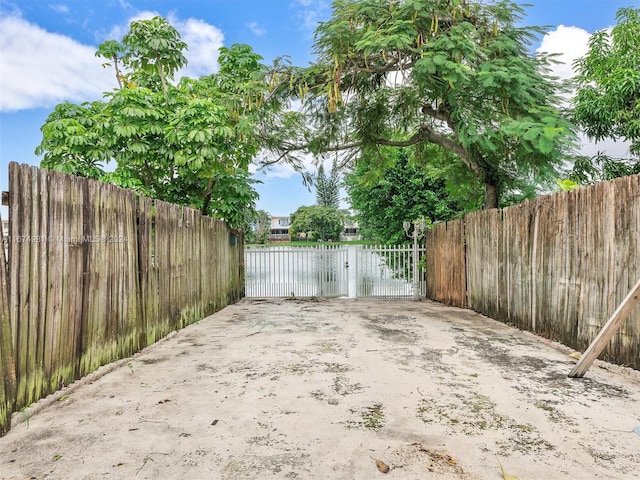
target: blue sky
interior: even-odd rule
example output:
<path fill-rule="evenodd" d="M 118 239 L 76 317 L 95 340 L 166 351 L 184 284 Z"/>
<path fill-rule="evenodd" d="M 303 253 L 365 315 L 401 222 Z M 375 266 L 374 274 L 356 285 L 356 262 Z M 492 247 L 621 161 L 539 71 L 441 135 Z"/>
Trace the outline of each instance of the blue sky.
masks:
<path fill-rule="evenodd" d="M 294 64 L 304 66 L 313 60 L 312 52 L 313 32 L 318 22 L 330 17 L 330 2 L 325 0 L 0 0 L 0 190 L 8 190 L 8 165 L 10 161 L 38 165 L 40 160 L 33 152 L 41 139 L 39 128 L 55 105 L 65 100 L 77 102 L 99 99 L 102 93 L 115 87 L 112 72 L 101 67 L 94 55 L 97 45 L 107 39 L 121 39 L 130 21 L 157 14 L 169 19 L 189 46 L 187 57 L 189 65 L 183 75 L 194 76 L 209 74 L 216 70 L 217 48 L 235 43 L 247 43 L 269 63 L 278 56 L 288 55 Z M 557 74 L 563 77 L 571 76 L 570 62 L 585 53 L 589 33 L 614 25 L 616 9 L 625 6 L 640 7 L 640 0 L 528 0 L 529 6 L 524 23 L 528 25 L 547 25 L 552 27 L 548 35 L 533 47 L 562 54 L 568 65 L 558 67 Z M 264 182 L 256 187 L 260 195 L 258 207 L 274 215 L 288 215 L 300 206 L 314 204 L 316 196 L 303 187 L 300 176 L 286 166 L 277 166 L 266 172 L 256 172 L 256 178 Z M 604 149 L 600 146 L 585 146 L 586 154 Z M 1 209 L 2 216 L 6 219 L 6 209 Z"/>

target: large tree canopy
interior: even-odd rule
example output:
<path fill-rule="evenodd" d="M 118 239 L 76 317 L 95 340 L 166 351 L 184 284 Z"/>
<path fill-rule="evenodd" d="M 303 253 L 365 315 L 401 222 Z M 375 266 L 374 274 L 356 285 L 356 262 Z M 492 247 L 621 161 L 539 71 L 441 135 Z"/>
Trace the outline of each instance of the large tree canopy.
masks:
<path fill-rule="evenodd" d="M 573 112 L 576 122 L 582 127 L 589 138 L 598 141 L 609 138 L 625 140 L 630 143 L 631 159 L 611 159 L 605 153 L 598 155 L 593 159 L 581 159 L 574 171 L 574 177 L 581 182 L 588 182 L 592 180 L 606 180 L 619 176 L 640 172 L 640 8 L 623 8 L 617 11 L 617 24 L 610 30 L 602 30 L 595 33 L 590 37 L 588 53 L 574 63 L 577 73 L 574 82 L 576 89 Z"/>
<path fill-rule="evenodd" d="M 261 58 L 246 44 L 220 49 L 218 73 L 196 79 L 183 78 L 176 84 L 172 83 L 175 73 L 187 63 L 182 53 L 186 48 L 177 31 L 162 18 L 134 21 L 121 43 L 112 40 L 100 45 L 97 55 L 105 58 L 115 71 L 118 88 L 106 93 L 104 100 L 79 105 L 67 103 L 58 105 L 42 127 L 43 139 L 35 153 L 44 155 L 43 167 L 112 182 L 162 200 L 194 207 L 209 215 L 224 219 L 236 228 L 246 229 L 251 219 L 257 194 L 252 188 L 248 166 L 265 142 L 254 133 L 268 112 L 277 112 L 281 106 L 273 95 L 267 98 L 266 67 L 260 63 Z M 108 162 L 115 163 L 115 168 L 104 169 Z"/>
<path fill-rule="evenodd" d="M 454 185 L 447 185 L 446 177 L 460 179 L 461 172 L 456 172 L 456 164 L 444 165 L 447 158 L 440 147 L 433 145 L 428 147 L 429 163 L 416 159 L 411 149 L 403 148 L 392 151 L 386 146 L 382 152 L 390 158 L 388 164 L 372 178 L 370 170 L 362 163 L 344 177 L 353 210 L 361 233 L 364 237 L 388 244 L 396 244 L 408 241 L 403 228 L 403 222 L 424 219 L 430 222 L 445 221 L 466 210 L 477 208 L 479 184 L 466 177 L 461 183 L 467 186 L 476 184 L 470 191 Z"/>
<path fill-rule="evenodd" d="M 387 146 L 399 147 L 431 143 L 455 153 L 461 161 L 486 187 L 485 207 L 498 207 L 499 196 L 519 180 L 552 174 L 573 139 L 573 127 L 559 112 L 559 84 L 548 73 L 550 59 L 543 55 L 533 56 L 529 50 L 531 40 L 543 29 L 518 26 L 523 10 L 513 1 L 499 1 L 492 4 L 471 0 L 338 0 L 333 3 L 333 16 L 317 28 L 315 44 L 317 62 L 297 74 L 293 91 L 302 99 L 304 108 L 315 128 L 315 136 L 307 133 L 308 147 L 313 151 L 348 150 L 351 156 L 370 163 L 375 168 L 380 148 Z"/>

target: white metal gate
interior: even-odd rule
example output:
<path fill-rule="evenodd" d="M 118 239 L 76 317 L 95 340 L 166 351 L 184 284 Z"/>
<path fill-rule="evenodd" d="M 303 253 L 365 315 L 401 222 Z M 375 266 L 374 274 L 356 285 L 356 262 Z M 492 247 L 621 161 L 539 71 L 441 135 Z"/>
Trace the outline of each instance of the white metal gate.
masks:
<path fill-rule="evenodd" d="M 417 297 L 425 295 L 424 272 L 420 260 L 424 254 L 424 248 L 416 248 L 409 246 L 339 245 L 293 247 L 289 246 L 257 246 L 245 247 L 245 296 L 250 297 L 394 297 Z"/>

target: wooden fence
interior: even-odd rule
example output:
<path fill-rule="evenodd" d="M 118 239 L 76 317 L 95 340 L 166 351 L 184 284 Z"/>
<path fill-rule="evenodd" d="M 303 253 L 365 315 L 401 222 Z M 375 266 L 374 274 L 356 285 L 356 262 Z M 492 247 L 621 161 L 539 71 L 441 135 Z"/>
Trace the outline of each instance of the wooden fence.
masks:
<path fill-rule="evenodd" d="M 462 307 L 466 307 L 466 279 L 464 231 L 464 223 L 460 221 L 453 221 L 433 225 L 425 239 L 426 253 L 426 296 L 437 300 L 448 305 Z"/>
<path fill-rule="evenodd" d="M 556 340 L 583 352 L 640 277 L 640 175 L 635 175 L 570 191 L 542 197 L 500 210 L 485 210 L 469 214 L 463 219 L 437 225 L 427 236 L 428 267 L 427 272 L 428 297 L 461 307 L 465 306 L 491 317 Z M 640 370 L 640 309 L 636 308 L 611 341 L 602 358 L 614 363 L 628 365 Z M 456 279 L 462 270 L 467 284 Z"/>
<path fill-rule="evenodd" d="M 9 202 L 10 219 L 8 268 L 0 273 L 0 321 L 0 366 L 4 379 L 0 386 L 0 434 L 9 428 L 11 414 L 108 363 L 129 356 L 172 331 L 204 317 L 241 298 L 243 289 L 241 268 L 243 256 L 242 240 L 230 242 L 234 234 L 224 222 L 200 215 L 196 210 L 136 196 L 133 192 L 107 184 L 12 163 L 10 167 Z"/>

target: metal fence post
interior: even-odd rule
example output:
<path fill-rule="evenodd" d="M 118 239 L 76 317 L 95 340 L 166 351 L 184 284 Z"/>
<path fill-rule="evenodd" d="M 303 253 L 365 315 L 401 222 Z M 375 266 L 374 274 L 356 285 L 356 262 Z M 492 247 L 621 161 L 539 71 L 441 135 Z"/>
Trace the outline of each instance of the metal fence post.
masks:
<path fill-rule="evenodd" d="M 358 269 L 357 260 L 358 258 L 357 251 L 359 247 L 356 245 L 347 245 L 347 262 L 346 264 L 348 280 L 348 298 L 357 298 L 357 277 Z"/>

